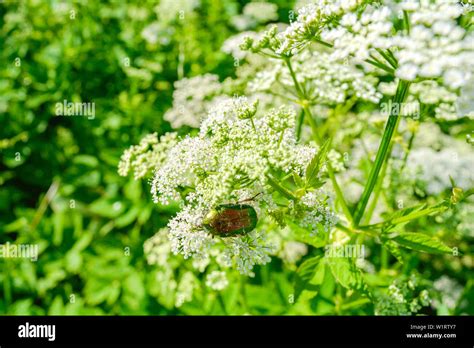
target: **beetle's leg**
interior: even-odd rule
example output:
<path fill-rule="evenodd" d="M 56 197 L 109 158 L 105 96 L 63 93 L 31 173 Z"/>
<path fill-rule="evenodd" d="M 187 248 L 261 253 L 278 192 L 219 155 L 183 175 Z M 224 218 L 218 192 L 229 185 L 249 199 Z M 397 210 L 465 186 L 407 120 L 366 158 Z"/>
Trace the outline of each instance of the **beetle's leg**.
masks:
<path fill-rule="evenodd" d="M 264 193 L 262 192 L 260 192 L 255 195 L 253 197 L 238 201 L 236 204 L 244 203 L 245 202 L 252 201 L 257 197 L 262 194 Z"/>

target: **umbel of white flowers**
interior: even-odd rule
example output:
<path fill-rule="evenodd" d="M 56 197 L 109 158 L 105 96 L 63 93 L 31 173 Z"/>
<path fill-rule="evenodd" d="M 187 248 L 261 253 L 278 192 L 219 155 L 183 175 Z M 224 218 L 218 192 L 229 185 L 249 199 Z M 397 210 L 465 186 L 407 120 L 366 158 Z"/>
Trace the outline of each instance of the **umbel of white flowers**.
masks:
<path fill-rule="evenodd" d="M 150 136 L 124 154 L 120 166 L 122 176 L 132 169 L 140 176 L 150 172 L 150 164 L 146 161 L 147 156 L 156 170 L 152 182 L 152 193 L 155 201 L 164 204 L 179 202 L 182 208 L 168 225 L 172 252 L 204 262 L 213 257 L 221 264 L 229 267 L 233 265 L 243 274 L 252 275 L 253 265 L 267 263 L 274 247 L 267 241 L 265 232 L 257 228 L 249 234 L 223 238 L 213 236 L 203 225 L 203 219 L 211 209 L 221 204 L 240 201 L 259 194 L 258 200 L 250 202 L 262 217 L 277 208 L 272 189 L 268 182 L 268 173 L 273 172 L 304 174 L 305 169 L 317 151 L 311 146 L 297 144 L 294 131 L 296 115 L 292 108 L 282 106 L 258 116 L 256 102 L 250 103 L 243 97 L 224 100 L 215 106 L 202 123 L 198 135 L 178 140 L 174 136 L 164 135 L 159 143 L 155 134 Z M 287 214 L 297 216 L 298 223 L 315 234 L 319 228 L 328 230 L 334 225 L 336 218 L 327 195 L 321 188 L 307 193 L 298 203 L 289 205 Z M 160 149 L 160 155 L 154 155 Z"/>

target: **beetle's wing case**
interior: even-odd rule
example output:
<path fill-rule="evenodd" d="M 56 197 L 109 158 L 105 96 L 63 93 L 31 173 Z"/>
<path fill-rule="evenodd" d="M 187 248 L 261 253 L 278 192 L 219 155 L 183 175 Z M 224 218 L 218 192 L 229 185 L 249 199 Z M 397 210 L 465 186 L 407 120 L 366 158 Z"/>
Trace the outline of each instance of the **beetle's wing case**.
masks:
<path fill-rule="evenodd" d="M 211 225 L 215 234 L 224 237 L 239 235 L 247 233 L 251 231 L 256 227 L 257 221 L 257 215 L 255 210 L 251 205 L 237 204 L 225 204 L 217 206 L 218 215 Z"/>

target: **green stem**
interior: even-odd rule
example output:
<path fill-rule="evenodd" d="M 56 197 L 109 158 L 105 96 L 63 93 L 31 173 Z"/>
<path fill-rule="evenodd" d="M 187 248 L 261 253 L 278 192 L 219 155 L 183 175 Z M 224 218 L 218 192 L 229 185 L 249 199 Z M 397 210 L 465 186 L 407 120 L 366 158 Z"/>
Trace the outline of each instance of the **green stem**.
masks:
<path fill-rule="evenodd" d="M 381 251 L 381 270 L 385 269 L 389 269 L 388 268 L 389 255 L 386 249 L 383 245 L 380 245 Z"/>
<path fill-rule="evenodd" d="M 341 307 L 342 310 L 348 310 L 354 308 L 360 307 L 371 302 L 371 300 L 367 298 L 363 298 L 359 299 L 349 303 L 342 304 Z"/>
<path fill-rule="evenodd" d="M 370 229 L 357 229 L 346 226 L 341 224 L 342 223 L 337 223 L 336 226 L 336 228 L 344 232 L 351 233 L 351 234 L 366 235 L 373 237 L 377 237 L 377 233 L 374 230 Z"/>
<path fill-rule="evenodd" d="M 220 305 L 225 315 L 229 314 L 227 312 L 227 311 L 224 300 L 223 299 L 221 293 L 217 293 L 217 298 Z"/>
<path fill-rule="evenodd" d="M 270 175 L 266 174 L 268 175 L 266 176 L 269 184 L 277 191 L 288 199 L 296 201 L 297 200 L 298 200 L 296 196 L 294 194 L 284 187 L 276 180 Z"/>
<path fill-rule="evenodd" d="M 390 68 L 383 64 L 378 61 L 369 59 L 366 59 L 366 62 L 379 68 L 383 70 L 384 70 L 392 75 L 394 74 L 394 70 L 391 68 Z"/>
<path fill-rule="evenodd" d="M 374 197 L 373 197 L 370 205 L 366 215 L 364 219 L 364 224 L 369 224 L 374 212 L 377 205 L 378 199 L 380 195 L 382 186 L 383 186 L 383 179 L 377 181 L 377 183 L 374 190 Z M 388 165 L 388 161 L 386 161 L 383 166 L 382 169 L 380 177 L 384 179 Z"/>
<path fill-rule="evenodd" d="M 385 52 L 381 49 L 377 49 L 377 51 L 391 66 L 395 69 L 397 68 L 398 64 L 396 60 L 391 56 L 387 53 Z"/>
<path fill-rule="evenodd" d="M 332 48 L 333 46 L 333 45 L 329 43 L 317 38 L 313 38 L 314 41 L 319 43 L 327 47 Z"/>
<path fill-rule="evenodd" d="M 388 160 L 384 162 L 381 172 L 374 190 L 374 195 L 371 203 L 365 217 L 364 218 L 364 224 L 369 224 L 378 202 L 379 197 L 382 190 L 384 180 L 387 170 L 389 161 Z M 389 155 L 392 151 L 393 145 L 393 140 L 390 144 L 388 151 Z M 397 122 L 401 122 L 399 117 Z M 398 123 L 395 128 L 397 129 L 398 127 Z"/>
<path fill-rule="evenodd" d="M 297 141 L 299 141 L 301 137 L 302 128 L 304 120 L 305 111 L 303 110 L 301 110 L 300 115 L 299 114 L 296 130 L 296 135 Z"/>
<path fill-rule="evenodd" d="M 403 23 L 404 21 L 404 26 L 407 31 L 408 36 L 410 33 L 410 23 L 408 15 L 408 12 L 404 10 L 403 13 L 404 20 Z"/>
<path fill-rule="evenodd" d="M 435 213 L 444 211 L 449 208 L 444 205 L 437 206 L 428 208 L 397 218 L 385 221 L 375 224 L 363 226 L 360 226 L 360 228 L 367 229 L 375 229 L 383 227 L 383 225 L 387 224 L 391 224 L 395 225 L 411 221 L 423 216 L 429 215 Z"/>
<path fill-rule="evenodd" d="M 292 79 L 296 90 L 300 98 L 305 99 L 305 94 L 298 81 L 297 80 L 294 70 L 293 70 L 291 62 L 289 58 L 285 56 L 284 60 L 288 68 Z"/>
<path fill-rule="evenodd" d="M 373 190 L 377 182 L 382 166 L 389 156 L 390 154 L 389 150 L 392 138 L 397 128 L 399 121 L 398 111 L 400 108 L 400 104 L 404 102 L 407 97 L 410 83 L 402 80 L 399 80 L 396 94 L 393 99 L 392 108 L 389 118 L 387 122 L 375 160 L 363 193 L 354 213 L 354 222 L 357 226 L 363 216 Z"/>
<path fill-rule="evenodd" d="M 401 168 L 400 169 L 400 173 L 402 173 L 405 168 L 408 158 L 410 152 L 413 146 L 414 141 L 416 133 L 416 131 L 413 131 L 411 134 L 408 144 L 406 153 L 405 154 L 403 159 Z"/>
<path fill-rule="evenodd" d="M 246 290 L 245 286 L 246 284 L 246 280 L 242 275 L 240 278 L 240 301 L 242 305 L 243 309 L 245 313 L 249 313 L 248 305 L 247 303 Z"/>
<path fill-rule="evenodd" d="M 342 191 L 337 181 L 331 165 L 329 162 L 327 162 L 328 174 L 330 178 L 336 193 L 336 196 L 340 204 L 344 214 L 349 223 L 352 225 L 353 222 L 353 218 L 346 202 Z"/>

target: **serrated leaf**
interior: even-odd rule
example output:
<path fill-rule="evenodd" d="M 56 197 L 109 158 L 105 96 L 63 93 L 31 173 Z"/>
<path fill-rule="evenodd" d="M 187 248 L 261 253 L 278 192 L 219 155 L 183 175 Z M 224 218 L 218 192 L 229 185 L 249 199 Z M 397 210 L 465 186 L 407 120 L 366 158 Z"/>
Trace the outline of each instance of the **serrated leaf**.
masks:
<path fill-rule="evenodd" d="M 326 261 L 329 266 L 334 277 L 340 285 L 348 289 L 360 291 L 364 293 L 370 297 L 367 285 L 364 280 L 361 272 L 356 266 L 353 259 L 344 257 L 331 257 L 326 259 Z"/>
<path fill-rule="evenodd" d="M 417 205 L 401 209 L 396 211 L 392 214 L 390 216 L 387 220 L 394 220 L 401 217 L 406 216 L 412 213 L 423 209 L 426 208 L 426 204 L 421 204 Z"/>
<path fill-rule="evenodd" d="M 426 208 L 426 204 L 420 204 L 413 206 L 409 207 L 396 211 L 392 214 L 391 214 L 387 220 L 389 224 L 385 227 L 385 231 L 398 230 L 411 221 L 400 222 L 397 222 L 397 220 L 404 217 L 422 210 Z"/>
<path fill-rule="evenodd" d="M 318 268 L 321 264 L 322 255 L 319 255 L 306 260 L 298 267 L 298 268 L 295 274 L 295 284 L 294 297 L 295 303 L 299 297 L 304 290 L 309 288 L 311 290 L 317 290 L 317 285 L 322 283 L 324 276 L 317 278 L 321 279 L 314 279 L 318 272 Z M 309 287 L 311 282 L 313 286 Z M 324 270 L 321 271 L 324 272 Z"/>
<path fill-rule="evenodd" d="M 306 169 L 305 176 L 306 183 L 311 187 L 321 182 L 321 181 L 318 175 L 326 159 L 329 149 L 330 141 L 328 138 L 324 143 L 319 149 L 317 153 L 313 158 L 309 164 Z"/>
<path fill-rule="evenodd" d="M 397 259 L 400 264 L 402 264 L 404 263 L 402 255 L 400 250 L 397 244 L 394 242 L 390 240 L 386 239 L 382 239 L 383 246 Z"/>
<path fill-rule="evenodd" d="M 430 253 L 445 253 L 449 254 L 452 253 L 452 249 L 437 239 L 424 234 L 419 233 L 407 232 L 402 232 L 393 238 L 394 241 L 400 245 L 409 249 Z"/>

